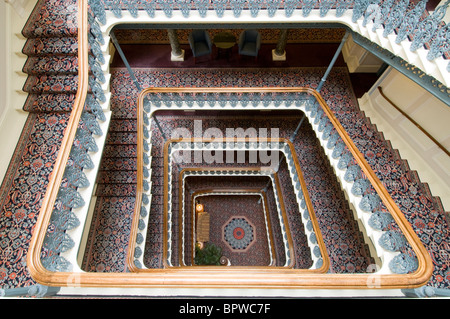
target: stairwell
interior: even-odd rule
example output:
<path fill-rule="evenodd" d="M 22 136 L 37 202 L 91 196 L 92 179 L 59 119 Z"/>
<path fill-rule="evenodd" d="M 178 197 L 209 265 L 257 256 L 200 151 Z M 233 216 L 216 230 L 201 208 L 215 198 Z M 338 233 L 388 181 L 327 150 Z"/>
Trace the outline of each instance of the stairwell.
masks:
<path fill-rule="evenodd" d="M 2 214 L 14 220 L 15 226 L 23 229 L 21 237 L 29 239 L 33 223 L 39 210 L 39 195 L 29 201 L 29 194 L 44 194 L 46 187 L 46 177 L 51 172 L 65 125 L 68 119 L 76 90 L 76 28 L 71 24 L 72 18 L 62 18 L 58 15 L 72 14 L 75 1 L 40 1 L 37 5 L 22 34 L 28 39 L 23 52 L 29 57 L 23 69 L 28 76 L 23 89 L 29 94 L 23 109 L 30 113 L 26 128 L 23 133 L 22 144 L 10 165 L 10 170 L 18 173 L 8 187 L 6 199 L 3 203 Z M 135 151 L 133 134 L 135 129 L 132 124 L 123 118 L 118 117 L 113 119 L 103 160 L 96 193 L 97 204 L 109 209 L 113 206 L 118 215 L 116 220 L 122 228 L 122 222 L 128 218 L 127 211 L 132 211 L 130 200 L 135 179 L 135 163 L 130 159 Z M 407 162 L 398 157 L 395 151 L 385 151 L 391 149 L 388 141 L 384 141 L 381 132 L 372 133 L 376 128 L 365 123 L 371 127 L 364 131 L 372 142 L 371 151 L 397 164 L 396 170 L 385 171 L 379 164 L 379 160 L 374 163 L 377 173 L 388 188 L 396 201 L 403 205 L 406 194 L 414 199 L 412 215 L 420 217 L 420 202 L 428 210 L 439 211 L 439 199 L 431 196 L 426 184 L 421 183 L 414 171 L 408 171 Z M 6 282 L 3 287 L 25 286 L 33 284 L 23 264 L 20 270 L 16 270 L 16 279 Z M 156 198 L 162 195 L 157 189 L 158 178 L 155 178 L 153 187 L 152 209 L 161 209 L 162 203 Z M 344 113 L 343 117 L 336 114 L 347 130 L 351 133 L 354 125 Z M 114 268 L 100 267 L 95 271 L 125 271 L 121 264 Z M 157 171 L 161 166 L 161 159 L 152 157 L 152 170 Z M 58 28 L 51 29 L 46 28 L 49 15 L 51 20 L 59 22 Z M 26 240 L 17 256 L 26 252 Z M 435 217 L 440 220 L 440 225 L 447 225 L 438 213 Z M 417 230 L 425 240 L 427 235 L 421 230 Z M 159 229 L 161 225 L 158 221 L 154 221 L 155 227 Z M 40 172 L 36 169 L 43 166 L 48 169 Z M 126 238 L 121 237 L 116 240 L 126 243 Z M 365 153 L 366 159 L 371 160 L 372 155 Z M 17 218 L 24 215 L 28 216 L 28 220 Z M 55 5 L 65 9 L 53 10 Z M 27 183 L 23 177 L 30 176 Z M 161 245 L 155 237 L 155 244 Z M 361 148 L 365 150 L 365 145 L 360 144 Z M 156 255 L 161 252 L 155 248 Z M 358 136 L 354 136 L 357 144 Z M 158 230 L 153 235 L 158 236 Z M 112 183 L 119 186 L 112 187 Z M 110 262 L 115 262 L 113 257 Z"/>

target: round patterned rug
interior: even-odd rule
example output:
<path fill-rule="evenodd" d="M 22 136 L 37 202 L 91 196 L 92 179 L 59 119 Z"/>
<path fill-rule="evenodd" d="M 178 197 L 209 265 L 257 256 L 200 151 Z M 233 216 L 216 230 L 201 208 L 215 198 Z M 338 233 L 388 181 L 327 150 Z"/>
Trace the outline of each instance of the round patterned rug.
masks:
<path fill-rule="evenodd" d="M 254 228 L 252 224 L 244 217 L 232 217 L 225 225 L 223 229 L 223 237 L 225 241 L 229 246 L 233 250 L 244 251 L 249 248 L 254 241 L 255 237 Z"/>

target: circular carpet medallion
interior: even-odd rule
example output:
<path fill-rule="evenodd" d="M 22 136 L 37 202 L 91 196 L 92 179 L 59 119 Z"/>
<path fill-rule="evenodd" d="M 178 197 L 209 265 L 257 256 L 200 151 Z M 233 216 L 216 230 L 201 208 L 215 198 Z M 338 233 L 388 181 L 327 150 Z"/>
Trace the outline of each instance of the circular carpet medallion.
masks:
<path fill-rule="evenodd" d="M 223 229 L 223 233 L 224 239 L 231 249 L 236 250 L 243 250 L 247 249 L 254 240 L 255 237 L 253 225 L 244 217 L 232 217 L 226 224 Z"/>

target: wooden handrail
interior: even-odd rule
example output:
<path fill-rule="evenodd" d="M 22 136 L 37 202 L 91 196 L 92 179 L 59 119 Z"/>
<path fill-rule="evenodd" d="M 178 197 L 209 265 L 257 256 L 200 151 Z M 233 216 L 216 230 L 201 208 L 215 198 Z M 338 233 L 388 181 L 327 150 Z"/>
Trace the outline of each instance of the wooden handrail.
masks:
<path fill-rule="evenodd" d="M 47 282 L 47 278 L 51 277 L 55 274 L 49 271 L 43 267 L 40 257 L 42 248 L 49 222 L 59 190 L 63 176 L 77 130 L 79 121 L 84 107 L 88 89 L 88 74 L 89 70 L 88 59 L 88 32 L 89 32 L 87 19 L 88 11 L 88 6 L 87 1 L 81 0 L 78 3 L 78 19 L 79 23 L 78 30 L 78 87 L 73 107 L 58 153 L 53 170 L 50 176 L 48 185 L 30 243 L 27 258 L 27 265 L 30 271 L 31 276 L 37 281 L 42 281 Z"/>
<path fill-rule="evenodd" d="M 198 138 L 183 139 L 183 142 L 188 142 L 195 143 L 196 141 L 207 142 L 216 142 L 220 143 L 227 142 L 265 142 L 272 143 L 270 142 L 283 143 L 288 145 L 294 161 L 294 165 L 302 188 L 307 208 L 310 213 L 310 217 L 322 256 L 323 260 L 322 266 L 318 269 L 309 270 L 301 269 L 296 269 L 297 272 L 316 272 L 321 273 L 327 271 L 329 267 L 329 259 L 320 229 L 315 215 L 313 206 L 308 193 L 298 159 L 295 152 L 295 148 L 289 140 L 284 138 L 235 138 L 216 138 L 212 139 Z M 163 202 L 164 224 L 164 229 L 163 233 L 164 237 L 163 243 L 164 241 L 163 257 L 164 263 L 167 258 L 167 236 L 166 231 L 168 228 L 167 224 L 168 220 L 168 164 L 169 160 L 168 149 L 170 144 L 181 141 L 178 139 L 171 139 L 165 143 L 164 150 L 164 198 Z M 286 209 L 284 205 L 284 201 L 280 197 L 280 204 L 283 215 L 283 219 L 287 221 Z M 281 190 L 278 178 L 275 178 L 275 186 L 279 194 L 281 194 Z M 133 220 L 133 228 L 137 228 L 138 219 Z M 290 247 L 293 247 L 292 239 L 289 235 L 289 243 Z M 223 170 L 226 168 L 211 168 L 211 170 Z M 289 227 L 286 223 L 287 232 L 290 233 Z M 129 253 L 133 253 L 135 249 L 130 249 Z M 246 168 L 246 170 L 251 170 L 251 168 Z M 166 263 L 165 267 L 170 267 Z M 260 267 L 251 267 L 256 269 Z M 132 260 L 131 256 L 128 260 Z M 139 270 L 143 272 L 147 270 Z M 246 267 L 247 271 L 250 268 Z"/>
<path fill-rule="evenodd" d="M 306 271 L 321 273 L 328 271 L 330 262 L 322 236 L 313 210 L 311 210 L 312 214 L 311 218 L 315 232 L 317 229 L 317 238 L 323 259 L 323 263 L 321 267 L 317 269 L 308 270 Z M 260 171 L 260 168 L 248 167 L 238 168 L 213 167 L 211 168 L 185 168 L 180 171 L 180 186 L 181 184 L 181 177 L 185 172 L 198 171 Z M 289 245 L 290 255 L 294 256 L 292 237 L 290 233 L 290 228 L 288 224 L 286 224 L 286 231 Z M 280 185 L 278 175 L 273 169 L 269 169 L 275 180 L 275 185 L 273 185 L 277 190 L 280 195 L 281 193 Z M 283 198 L 279 197 L 283 220 L 287 221 L 287 215 Z M 229 192 L 248 192 L 248 189 L 230 189 Z M 292 258 L 291 262 L 292 263 L 285 267 L 294 268 L 294 258 Z M 210 190 L 195 192 L 192 195 L 202 192 L 212 192 L 215 190 Z M 312 207 L 312 203 L 308 199 L 308 207 Z M 179 204 L 180 216 L 182 212 L 182 208 Z M 266 196 L 264 191 L 260 190 L 259 192 Z M 179 191 L 181 192 L 181 187 L 179 187 Z M 180 230 L 180 237 L 181 235 L 181 228 Z M 222 188 L 221 191 L 225 191 Z"/>
<path fill-rule="evenodd" d="M 192 138 L 188 139 L 183 139 L 184 143 L 188 141 L 194 143 L 198 141 L 205 142 L 262 142 L 260 141 L 271 142 L 284 143 L 288 145 L 292 154 L 299 179 L 301 182 L 306 204 L 309 212 L 313 212 L 314 210 L 311 201 L 309 197 L 297 157 L 295 155 L 295 151 L 294 147 L 290 141 L 284 138 L 217 138 L 213 139 L 197 138 Z M 169 266 L 166 262 L 167 258 L 168 244 L 167 238 L 168 220 L 168 164 L 169 160 L 168 149 L 172 143 L 179 142 L 181 139 L 171 139 L 164 144 L 164 176 L 163 191 L 164 197 L 163 201 L 164 229 L 163 234 L 164 238 L 163 257 L 164 266 L 168 268 Z M 325 245 L 323 241 L 317 220 L 313 213 L 311 215 L 311 219 L 323 258 L 323 263 L 322 267 L 313 271 L 324 272 L 329 268 L 329 260 Z M 132 255 L 134 252 L 134 242 L 133 237 L 130 236 L 130 245 L 129 254 Z M 138 221 L 138 214 L 135 214 L 133 220 L 132 229 L 137 229 Z M 284 213 L 283 217 L 286 221 L 287 218 L 284 201 L 280 200 L 282 211 Z M 129 268 L 139 272 L 153 271 L 150 269 L 138 269 L 129 264 Z M 262 267 L 245 267 L 246 271 L 258 269 Z M 277 178 L 276 181 L 276 187 L 280 192 L 280 187 Z M 297 272 L 311 271 L 313 270 L 296 269 Z M 223 168 L 216 168 L 216 170 L 223 170 Z M 290 238 L 290 245 L 292 248 L 292 241 Z M 128 260 L 132 260 L 133 258 L 129 256 Z M 288 224 L 285 228 L 289 229 Z M 136 189 L 140 189 L 139 185 Z M 171 268 L 178 268 L 176 267 L 170 267 Z"/>
<path fill-rule="evenodd" d="M 412 118 L 405 112 L 401 109 L 391 100 L 385 95 L 383 91 L 381 86 L 378 86 L 378 89 L 381 96 L 385 99 L 399 112 L 405 117 L 413 124 L 424 134 L 438 146 L 441 150 L 447 154 L 447 156 L 450 156 L 450 152 L 440 143 L 426 130 Z"/>
<path fill-rule="evenodd" d="M 74 106 L 49 183 L 31 241 L 27 257 L 27 265 L 34 280 L 44 285 L 53 286 L 144 288 L 148 287 L 233 288 L 281 288 L 324 289 L 367 289 L 374 280 L 378 283 L 374 288 L 388 289 L 415 288 L 424 285 L 432 275 L 433 265 L 430 256 L 406 219 L 389 194 L 356 147 L 318 92 L 312 89 L 291 87 L 263 88 L 151 88 L 143 90 L 138 96 L 138 169 L 142 169 L 143 142 L 143 98 L 150 92 L 178 92 L 195 93 L 234 92 L 238 93 L 247 92 L 298 92 L 307 93 L 316 98 L 361 168 L 370 181 L 405 236 L 417 257 L 419 267 L 411 274 L 334 274 L 300 273 L 293 269 L 256 269 L 248 268 L 242 269 L 227 267 L 226 271 L 202 267 L 189 267 L 169 269 L 154 269 L 150 272 L 139 273 L 135 272 L 116 273 L 62 272 L 50 271 L 44 268 L 40 259 L 41 251 L 54 205 L 86 97 L 88 84 L 88 61 L 87 57 L 88 47 L 87 1 L 79 0 L 78 4 L 79 8 L 79 86 Z M 138 174 L 138 186 L 136 204 L 140 207 L 143 192 L 142 185 L 142 174 Z M 136 229 L 132 230 L 130 238 L 136 235 Z"/>

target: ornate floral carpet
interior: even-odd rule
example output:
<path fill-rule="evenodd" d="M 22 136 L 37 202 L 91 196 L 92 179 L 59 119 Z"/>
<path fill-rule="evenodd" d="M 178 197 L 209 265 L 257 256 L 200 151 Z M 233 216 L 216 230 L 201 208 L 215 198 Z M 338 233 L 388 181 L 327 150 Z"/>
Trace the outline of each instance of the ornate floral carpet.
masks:
<path fill-rule="evenodd" d="M 70 111 L 77 88 L 75 58 L 77 47 L 75 38 L 77 33 L 76 0 L 40 0 L 23 31 L 23 35 L 28 39 L 23 51 L 30 59 L 23 68 L 29 76 L 24 86 L 24 91 L 30 94 L 23 110 L 31 112 L 0 190 L 0 287 L 5 288 L 24 287 L 34 284 L 26 268 L 26 254 L 33 229 L 54 163 L 69 115 L 63 112 Z M 354 97 L 347 71 L 336 67 L 331 73 L 321 93 L 338 118 L 412 225 L 432 257 L 435 269 L 429 285 L 438 288 L 450 288 L 450 245 L 449 222 L 438 198 L 433 197 L 426 185 L 420 182 L 417 175 L 383 137 L 359 109 Z M 320 68 L 254 69 L 135 69 L 136 74 L 142 86 L 301 86 L 316 87 L 325 70 Z M 99 200 L 99 206 L 116 209 L 109 215 L 95 215 L 87 251 L 89 256 L 85 265 L 91 271 L 125 271 L 124 254 L 127 247 L 133 199 L 113 192 L 111 198 Z M 125 69 L 112 69 L 112 104 L 115 132 L 110 132 L 110 141 L 105 150 L 105 167 L 116 167 L 111 174 L 104 173 L 109 169 L 101 170 L 99 178 L 130 184 L 135 177 L 132 170 L 117 170 L 117 153 L 131 159 L 135 151 L 132 125 L 136 115 L 135 102 L 138 93 Z M 331 242 L 330 246 L 337 247 L 335 263 L 335 271 L 353 271 L 357 265 L 338 258 L 339 254 L 351 247 Z M 319 179 L 315 179 L 317 171 L 310 169 L 309 182 L 315 194 L 327 189 Z M 314 205 L 328 204 L 335 199 L 313 197 Z M 342 223 L 328 226 L 339 234 L 339 229 L 347 225 Z M 47 57 L 55 53 L 67 55 L 63 58 Z M 119 160 L 129 168 L 133 166 L 132 162 Z M 156 206 L 161 203 L 155 195 Z M 123 189 L 118 192 L 123 195 Z"/>
<path fill-rule="evenodd" d="M 449 270 L 447 265 L 449 230 L 446 215 L 438 198 L 433 197 L 426 186 L 420 182 L 415 172 L 410 170 L 407 164 L 383 137 L 359 109 L 352 91 L 347 71 L 343 68 L 334 68 L 321 92 L 323 96 L 378 176 L 386 186 L 391 195 L 405 214 L 432 255 L 436 267 L 430 284 L 436 287 L 446 287 L 449 279 Z M 141 69 L 134 69 L 136 76 L 143 87 L 154 86 L 190 86 L 209 87 L 232 86 L 305 86 L 315 88 L 326 70 L 322 68 L 256 69 Z M 136 113 L 135 102 L 138 93 L 125 69 L 112 69 L 111 88 L 113 96 L 114 117 L 124 119 L 133 119 Z M 351 272 L 362 267 L 341 258 L 339 252 L 334 257 L 335 271 Z M 335 199 L 311 196 L 316 205 L 326 207 Z M 330 245 L 334 245 L 341 253 L 355 248 L 351 245 L 337 244 L 331 240 Z M 340 230 L 348 226 L 341 222 L 334 225 L 328 227 L 339 235 Z M 316 171 L 312 168 L 309 183 L 314 183 Z M 312 187 L 319 187 L 321 182 Z M 325 210 L 323 214 L 330 213 Z M 317 191 L 312 194 L 321 193 Z"/>
<path fill-rule="evenodd" d="M 348 81 L 348 75 L 345 69 L 333 69 L 322 92 L 324 97 L 379 177 L 383 182 L 412 225 L 432 256 L 436 267 L 430 283 L 435 287 L 446 288 L 449 282 L 448 255 L 449 229 L 445 214 L 439 201 L 431 195 L 427 187 L 418 180 L 417 176 L 398 155 L 395 151 L 358 108 Z M 219 70 L 137 69 L 135 73 L 143 87 L 150 86 L 304 86 L 316 87 L 325 69 L 293 69 L 241 70 L 235 69 Z M 31 282 L 24 263 L 25 249 L 16 249 L 20 243 L 26 247 L 26 236 L 22 230 L 14 235 L 14 229 L 28 229 L 29 234 L 36 219 L 30 219 L 30 210 L 25 214 L 27 220 L 19 224 L 12 209 L 7 209 L 20 193 L 12 187 L 3 208 L 2 217 L 2 225 L 11 225 L 2 240 L 2 258 L 7 261 L 2 264 L 2 279 L 5 287 L 23 286 Z M 121 256 L 112 253 L 116 251 L 125 252 L 131 217 L 128 213 L 121 211 L 123 224 L 112 231 L 116 240 L 102 240 L 103 246 L 90 243 L 91 261 L 90 270 L 105 271 L 124 271 L 124 261 Z M 135 118 L 136 111 L 135 106 L 137 91 L 125 69 L 113 69 L 111 87 L 113 95 L 111 107 L 114 119 L 127 123 L 124 127 L 129 127 L 129 121 Z M 28 135 L 24 136 L 24 145 L 30 145 L 32 151 L 40 150 L 38 145 L 45 149 L 57 149 L 56 134 L 48 134 L 51 130 L 42 131 L 31 128 L 38 141 L 36 145 L 33 139 L 28 140 Z M 61 114 L 56 121 L 53 115 L 50 122 L 47 115 L 38 115 L 39 123 L 44 126 L 52 124 L 55 129 L 65 124 L 65 115 Z M 124 178 L 129 181 L 133 181 L 133 173 L 129 174 L 118 172 L 107 178 Z M 132 155 L 134 151 L 132 144 L 117 143 L 117 147 Z M 45 185 L 46 175 L 37 179 L 36 185 Z M 132 138 L 133 134 L 112 134 L 127 139 Z M 105 151 L 116 155 L 117 149 L 108 146 Z M 107 216 L 103 218 L 114 224 L 115 217 Z M 17 178 L 24 179 L 29 173 L 18 174 Z M 42 142 L 49 137 L 52 144 Z M 99 220 L 97 224 L 107 229 Z M 354 270 L 355 264 L 346 271 Z M 349 249 L 345 245 L 338 249 Z M 111 235 L 110 229 L 104 234 Z M 30 166 L 31 171 L 38 166 Z M 22 187 L 26 184 L 22 183 L 16 187 Z M 25 152 L 29 156 L 35 153 Z M 340 227 L 331 227 L 336 230 Z M 313 198 L 316 203 L 320 201 Z M 45 136 L 39 136 L 39 132 Z"/>
<path fill-rule="evenodd" d="M 270 266 L 269 246 L 268 242 L 263 208 L 258 196 L 244 196 L 246 195 L 234 196 L 218 195 L 216 196 L 205 196 L 201 200 L 211 217 L 210 242 L 216 245 L 222 249 L 223 255 L 229 259 L 232 265 L 239 266 Z"/>
<path fill-rule="evenodd" d="M 22 69 L 28 76 L 22 90 L 29 94 L 23 109 L 30 112 L 0 188 L 0 287 L 4 289 L 29 286 L 36 283 L 30 276 L 26 265 L 26 257 L 34 226 L 37 220 L 41 205 L 67 123 L 73 103 L 74 94 L 77 89 L 76 75 L 77 69 L 76 55 L 77 51 L 77 0 L 39 0 L 21 33 L 27 39 L 22 51 L 29 58 Z"/>

